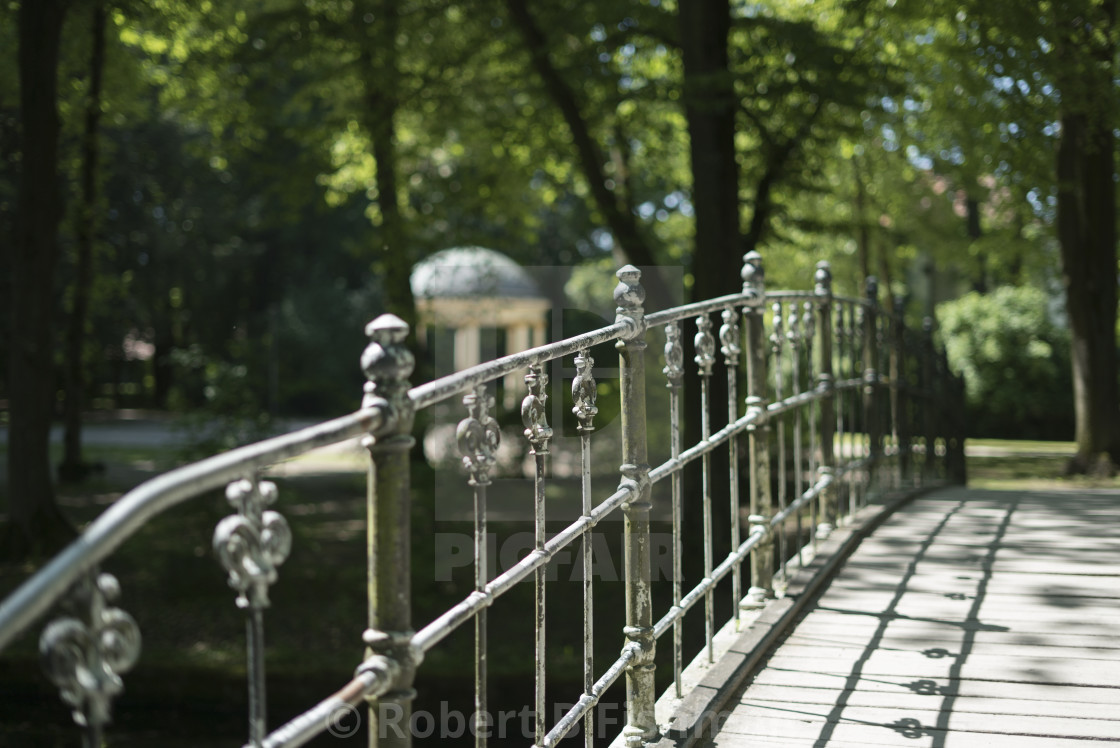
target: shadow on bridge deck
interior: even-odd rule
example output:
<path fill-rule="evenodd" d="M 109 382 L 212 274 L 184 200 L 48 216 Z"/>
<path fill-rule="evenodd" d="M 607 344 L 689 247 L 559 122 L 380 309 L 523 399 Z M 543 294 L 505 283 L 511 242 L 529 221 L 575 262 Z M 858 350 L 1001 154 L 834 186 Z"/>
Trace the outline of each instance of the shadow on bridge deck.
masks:
<path fill-rule="evenodd" d="M 727 748 L 734 746 L 984 746 L 1022 748 L 1092 745 L 1120 739 L 1120 495 L 1116 492 L 1002 492 L 957 488 L 920 497 L 896 512 L 858 547 L 826 590 L 719 719 L 719 730 L 706 745 Z"/>

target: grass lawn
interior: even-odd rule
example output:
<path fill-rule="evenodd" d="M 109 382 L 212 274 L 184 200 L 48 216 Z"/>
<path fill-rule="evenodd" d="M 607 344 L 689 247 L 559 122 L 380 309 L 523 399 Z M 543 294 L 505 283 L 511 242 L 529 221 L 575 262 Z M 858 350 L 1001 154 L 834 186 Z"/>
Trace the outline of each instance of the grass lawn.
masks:
<path fill-rule="evenodd" d="M 982 439 L 969 439 L 966 444 L 969 484 L 978 488 L 1001 490 L 1048 490 L 1111 489 L 1120 491 L 1120 478 L 1092 478 L 1084 476 L 1068 476 L 1064 474 L 1067 462 L 1077 449 L 1073 442 Z"/>

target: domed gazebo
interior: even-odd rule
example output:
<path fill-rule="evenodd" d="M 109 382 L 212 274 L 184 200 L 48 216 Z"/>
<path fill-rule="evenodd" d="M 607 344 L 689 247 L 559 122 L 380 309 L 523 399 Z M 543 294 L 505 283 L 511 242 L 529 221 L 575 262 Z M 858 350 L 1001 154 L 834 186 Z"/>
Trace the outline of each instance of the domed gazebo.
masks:
<path fill-rule="evenodd" d="M 493 250 L 475 246 L 446 249 L 414 265 L 410 281 L 418 315 L 418 340 L 426 340 L 428 326 L 453 330 L 453 368 L 458 371 L 480 363 L 483 328 L 494 328 L 504 331 L 506 356 L 545 343 L 545 315 L 551 304 L 524 268 L 505 255 Z M 510 375 L 506 384 L 506 397 L 523 389 L 519 375 Z"/>

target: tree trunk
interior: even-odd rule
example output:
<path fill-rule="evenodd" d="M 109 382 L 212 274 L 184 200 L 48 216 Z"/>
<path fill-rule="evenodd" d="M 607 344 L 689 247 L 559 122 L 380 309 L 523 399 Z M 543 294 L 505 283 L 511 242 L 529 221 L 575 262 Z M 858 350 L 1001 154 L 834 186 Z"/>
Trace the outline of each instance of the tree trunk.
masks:
<path fill-rule="evenodd" d="M 604 166 L 605 159 L 602 150 L 592 136 L 588 123 L 581 110 L 575 92 L 553 64 L 548 52 L 548 40 L 526 6 L 525 0 L 506 0 L 506 5 L 513 24 L 521 35 L 535 71 L 543 82 L 546 92 L 560 111 L 570 131 L 580 166 L 587 181 L 595 203 L 621 252 L 630 263 L 642 267 L 651 267 L 657 264 L 654 253 L 632 212 L 627 209 L 625 199 L 608 186 Z M 674 297 L 663 280 L 657 273 L 646 273 L 641 281 L 647 292 L 645 307 L 648 312 L 666 308 Z"/>
<path fill-rule="evenodd" d="M 1116 279 L 1117 268 L 1113 152 L 1113 134 L 1109 123 L 1095 123 L 1084 114 L 1071 114 L 1061 117 L 1062 132 L 1058 152 L 1058 229 L 1068 316 L 1070 321 L 1077 453 L 1069 468 L 1077 472 L 1109 469 L 1103 455 L 1110 455 L 1112 463 L 1120 463 L 1120 403 L 1117 390 L 1116 325 L 1117 308 Z"/>
<path fill-rule="evenodd" d="M 376 263 L 381 270 L 387 310 L 405 320 L 414 332 L 416 325 L 415 304 L 410 285 L 411 268 L 417 258 L 408 241 L 407 227 L 400 205 L 396 133 L 396 125 L 399 102 L 397 91 L 401 81 L 397 45 L 399 25 L 399 8 L 396 0 L 372 0 L 354 5 L 353 22 L 357 28 L 363 28 L 360 53 L 365 83 L 364 110 L 361 114 L 370 138 L 376 167 L 377 202 L 381 219 L 377 232 Z"/>
<path fill-rule="evenodd" d="M 21 280 L 12 285 L 9 373 L 10 400 L 9 481 L 9 517 L 12 524 L 10 552 L 27 554 L 56 547 L 73 531 L 57 507 L 50 468 L 49 435 L 54 398 L 53 343 L 54 278 L 58 252 L 57 231 L 62 211 L 58 183 L 58 142 L 60 126 L 57 108 L 57 75 L 60 39 L 66 4 L 60 0 L 40 0 L 19 5 L 19 61 L 21 120 L 23 139 L 17 239 L 11 258 L 12 277 Z"/>
<path fill-rule="evenodd" d="M 729 68 L 728 51 L 731 20 L 728 0 L 691 0 L 680 5 L 678 18 L 684 65 L 684 101 L 690 141 L 692 202 L 695 213 L 695 242 L 692 254 L 692 302 L 738 292 L 743 285 L 739 274 L 742 261 L 738 163 L 734 144 L 736 109 L 733 78 Z M 730 548 L 729 537 L 730 523 L 739 520 L 729 511 L 728 451 L 718 449 L 711 458 L 714 558 L 721 559 Z M 693 360 L 695 325 L 693 320 L 685 320 L 682 327 L 686 366 L 684 389 L 685 428 L 683 444 L 686 448 L 701 440 L 700 378 Z M 702 488 L 699 462 L 694 462 L 685 473 L 684 535 L 686 548 L 702 549 L 702 514 L 698 503 Z M 709 382 L 709 409 L 713 431 L 726 424 L 728 388 L 722 365 L 715 368 Z M 700 552 L 685 554 L 684 574 L 687 580 L 697 581 L 702 575 Z M 747 496 L 746 463 L 742 463 L 740 495 Z M 713 333 L 717 333 L 722 320 L 713 318 Z M 739 414 L 743 413 L 742 400 L 745 393 L 740 387 Z"/>
<path fill-rule="evenodd" d="M 59 476 L 66 480 L 81 480 L 90 468 L 82 459 L 81 427 L 86 383 L 84 369 L 85 332 L 93 274 L 93 247 L 97 221 L 97 177 L 99 146 L 98 131 L 101 112 L 101 96 L 105 46 L 105 10 L 102 2 L 95 2 L 92 14 L 92 47 L 82 149 L 82 167 L 81 182 L 82 202 L 78 224 L 76 275 L 73 290 L 73 300 L 66 341 L 64 420 L 64 452 Z"/>
<path fill-rule="evenodd" d="M 855 219 L 857 239 L 857 246 L 861 277 L 865 279 L 871 275 L 871 245 L 869 221 L 867 213 L 867 201 L 863 175 L 860 168 L 858 157 L 853 157 L 852 161 L 855 189 Z"/>
<path fill-rule="evenodd" d="M 1070 471 L 1111 473 L 1120 462 L 1120 398 L 1118 394 L 1116 342 L 1117 298 L 1117 275 L 1114 111 L 1115 29 L 1116 1 L 1104 2 L 1092 19 L 1081 13 L 1070 19 L 1059 53 L 1066 76 L 1060 80 L 1062 94 L 1061 133 L 1057 155 L 1058 201 L 1057 227 L 1070 328 L 1077 453 L 1069 466 Z"/>
<path fill-rule="evenodd" d="M 980 217 L 980 203 L 975 197 L 967 196 L 965 201 L 966 207 L 966 223 L 967 235 L 971 244 L 977 242 L 982 236 L 982 231 Z M 988 293 L 987 262 L 983 252 L 977 254 L 977 276 L 973 286 L 975 291 L 982 294 Z"/>

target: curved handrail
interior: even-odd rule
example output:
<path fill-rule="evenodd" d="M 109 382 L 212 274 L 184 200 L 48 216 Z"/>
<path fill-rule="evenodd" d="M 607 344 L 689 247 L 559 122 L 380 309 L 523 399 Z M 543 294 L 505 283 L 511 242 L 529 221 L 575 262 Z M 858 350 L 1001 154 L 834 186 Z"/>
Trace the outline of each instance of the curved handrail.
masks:
<path fill-rule="evenodd" d="M 173 470 L 146 481 L 124 495 L 89 525 L 83 533 L 0 603 L 0 651 L 47 611 L 82 575 L 111 553 L 153 517 L 182 502 L 241 478 L 249 477 L 258 469 L 315 449 L 379 430 L 384 419 L 383 411 L 372 406 L 323 423 L 231 450 Z"/>

